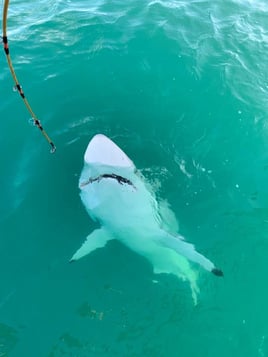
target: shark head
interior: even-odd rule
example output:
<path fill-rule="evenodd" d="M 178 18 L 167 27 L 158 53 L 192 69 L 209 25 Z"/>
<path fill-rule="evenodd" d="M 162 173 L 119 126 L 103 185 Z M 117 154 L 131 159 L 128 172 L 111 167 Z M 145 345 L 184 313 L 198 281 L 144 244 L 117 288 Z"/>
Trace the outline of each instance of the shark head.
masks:
<path fill-rule="evenodd" d="M 111 140 L 103 134 L 96 134 L 89 143 L 84 156 L 84 162 L 89 165 L 98 165 L 114 167 L 127 168 L 133 168 L 135 167 L 133 163 L 123 151 Z"/>
<path fill-rule="evenodd" d="M 126 154 L 111 140 L 103 134 L 98 134 L 93 137 L 89 143 L 84 155 L 84 166 L 79 182 L 79 187 L 81 188 L 87 182 L 89 178 L 93 179 L 101 179 L 103 175 L 116 175 L 117 173 L 119 177 L 121 172 L 124 176 L 128 176 L 133 173 L 136 169 L 134 164 Z"/>

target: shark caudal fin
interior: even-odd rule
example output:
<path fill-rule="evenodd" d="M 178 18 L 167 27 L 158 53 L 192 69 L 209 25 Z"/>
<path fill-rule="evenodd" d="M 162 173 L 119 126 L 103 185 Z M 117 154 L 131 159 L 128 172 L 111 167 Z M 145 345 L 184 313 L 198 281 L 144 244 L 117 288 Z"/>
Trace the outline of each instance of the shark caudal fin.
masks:
<path fill-rule="evenodd" d="M 82 245 L 76 252 L 70 260 L 70 262 L 76 261 L 77 260 L 89 254 L 95 250 L 99 248 L 101 248 L 105 246 L 108 241 L 113 239 L 113 238 L 105 229 L 101 228 L 102 229 L 97 229 L 92 232 L 86 239 L 86 240 Z"/>
<path fill-rule="evenodd" d="M 178 236 L 174 236 L 168 233 L 163 231 L 163 236 L 161 239 L 161 243 L 162 245 L 175 251 L 189 260 L 198 264 L 201 266 L 205 269 L 217 276 L 223 276 L 223 272 L 219 269 L 215 267 L 215 266 L 211 261 L 201 254 L 196 251 L 194 245 L 185 241 L 182 237 Z"/>

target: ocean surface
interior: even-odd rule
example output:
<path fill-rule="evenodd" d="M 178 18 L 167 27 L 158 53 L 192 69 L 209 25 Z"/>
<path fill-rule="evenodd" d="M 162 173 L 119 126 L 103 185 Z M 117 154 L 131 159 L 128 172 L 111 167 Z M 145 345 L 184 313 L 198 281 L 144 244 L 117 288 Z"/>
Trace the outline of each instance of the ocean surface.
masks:
<path fill-rule="evenodd" d="M 149 357 L 268 357 L 268 285 L 267 281 L 268 229 L 268 6 L 267 0 L 172 0 L 168 1 L 48 0 L 31 1 L 15 0 L 10 2 L 8 17 L 8 34 L 11 57 L 20 83 L 33 109 L 57 147 L 56 154 L 50 154 L 48 145 L 38 130 L 29 123 L 29 115 L 19 95 L 12 92 L 13 83 L 3 50 L 0 58 L 0 168 L 0 357 L 86 357 L 90 356 Z M 78 181 L 83 164 L 83 155 L 89 141 L 97 132 L 107 135 L 125 151 L 153 188 L 158 200 L 167 200 L 179 223 L 179 232 L 224 271 L 224 278 L 218 278 L 193 264 L 198 274 L 199 300 L 194 304 L 188 283 L 168 274 L 155 275 L 149 262 L 115 240 L 74 264 L 69 264 L 69 259 L 96 225 L 88 216 L 79 196 Z"/>

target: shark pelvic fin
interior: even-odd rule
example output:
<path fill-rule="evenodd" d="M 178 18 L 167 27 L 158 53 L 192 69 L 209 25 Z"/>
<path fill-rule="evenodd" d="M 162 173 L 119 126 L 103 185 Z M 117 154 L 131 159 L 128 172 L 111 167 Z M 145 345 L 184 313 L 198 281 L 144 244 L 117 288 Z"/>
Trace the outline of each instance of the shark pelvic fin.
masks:
<path fill-rule="evenodd" d="M 183 256 L 189 260 L 198 264 L 215 275 L 218 276 L 223 276 L 223 272 L 219 269 L 215 267 L 215 266 L 211 261 L 201 254 L 196 251 L 194 245 L 183 240 L 183 237 L 178 236 L 174 236 L 166 232 L 165 231 L 165 235 L 163 236 L 161 241 L 163 245 L 170 249 L 174 250 L 179 254 Z"/>
<path fill-rule="evenodd" d="M 82 245 L 76 252 L 70 260 L 70 262 L 76 261 L 77 260 L 99 248 L 101 248 L 105 246 L 108 241 L 113 239 L 113 237 L 103 228 L 102 228 L 94 230 L 90 235 L 87 236 L 86 240 Z"/>

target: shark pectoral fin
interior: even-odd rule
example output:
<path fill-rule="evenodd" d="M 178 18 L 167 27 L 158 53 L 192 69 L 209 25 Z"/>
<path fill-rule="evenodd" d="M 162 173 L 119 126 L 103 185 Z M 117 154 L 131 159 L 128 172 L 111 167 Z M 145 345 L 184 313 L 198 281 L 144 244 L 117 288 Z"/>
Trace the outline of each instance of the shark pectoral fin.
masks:
<path fill-rule="evenodd" d="M 161 240 L 162 244 L 168 248 L 175 250 L 177 253 L 183 256 L 189 260 L 199 264 L 200 265 L 205 269 L 213 273 L 214 275 L 219 276 L 223 276 L 223 274 L 221 270 L 215 267 L 215 266 L 211 261 L 201 254 L 196 251 L 194 245 L 190 243 L 188 243 L 178 236 L 173 236 L 166 232 L 165 231 L 165 235 L 163 236 Z"/>
<path fill-rule="evenodd" d="M 86 240 L 82 245 L 76 252 L 70 260 L 70 262 L 76 261 L 77 260 L 90 253 L 99 248 L 101 248 L 105 246 L 108 241 L 113 239 L 113 237 L 103 228 L 99 229 L 97 229 L 92 232 L 86 239 Z"/>

